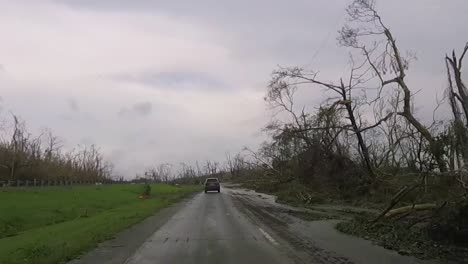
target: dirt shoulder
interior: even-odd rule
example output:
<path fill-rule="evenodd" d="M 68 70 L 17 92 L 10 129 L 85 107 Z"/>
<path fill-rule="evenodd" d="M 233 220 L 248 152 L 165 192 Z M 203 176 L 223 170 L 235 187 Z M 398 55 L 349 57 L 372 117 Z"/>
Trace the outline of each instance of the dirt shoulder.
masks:
<path fill-rule="evenodd" d="M 360 238 L 341 233 L 335 227 L 340 221 L 352 218 L 354 212 L 350 213 L 346 213 L 351 208 L 340 208 L 334 207 L 330 208 L 323 206 L 316 208 L 299 208 L 281 204 L 276 204 L 274 196 L 266 194 L 257 193 L 253 191 L 234 187 L 230 191 L 238 207 L 251 217 L 257 224 L 264 227 L 277 236 L 286 241 L 297 250 L 302 250 L 305 254 L 309 254 L 314 263 L 411 263 L 436 263 L 421 260 L 408 256 L 403 256 L 394 251 L 386 249 L 374 244 L 370 241 Z"/>
<path fill-rule="evenodd" d="M 67 264 L 113 264 L 124 263 L 151 235 L 163 225 L 190 200 L 192 199 L 193 195 L 192 195 L 179 202 L 160 210 L 154 215 L 147 218 L 141 222 L 115 235 L 113 239 L 101 243 L 98 247 L 74 260 L 71 261 Z"/>

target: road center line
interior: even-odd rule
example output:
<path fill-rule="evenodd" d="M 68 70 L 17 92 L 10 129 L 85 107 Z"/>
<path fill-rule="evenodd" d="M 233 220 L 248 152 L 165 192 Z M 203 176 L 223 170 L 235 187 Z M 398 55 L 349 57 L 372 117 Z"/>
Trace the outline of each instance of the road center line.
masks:
<path fill-rule="evenodd" d="M 265 231 L 261 228 L 259 228 L 260 231 L 265 237 L 266 238 L 274 245 L 277 246 L 279 245 L 279 243 Z"/>

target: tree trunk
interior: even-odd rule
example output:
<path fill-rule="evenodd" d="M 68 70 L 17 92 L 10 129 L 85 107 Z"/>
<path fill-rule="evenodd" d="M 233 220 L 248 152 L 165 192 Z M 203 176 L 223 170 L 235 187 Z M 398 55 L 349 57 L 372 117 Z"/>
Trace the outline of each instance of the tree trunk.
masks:
<path fill-rule="evenodd" d="M 446 164 L 443 158 L 443 150 L 439 147 L 437 145 L 432 135 L 426 127 L 415 118 L 411 110 L 411 92 L 404 79 L 406 76 L 405 70 L 406 68 L 404 61 L 401 56 L 395 39 L 389 29 L 382 24 L 385 28 L 384 33 L 391 47 L 397 65 L 396 67 L 399 74 L 394 80 L 398 83 L 400 87 L 403 91 L 404 97 L 403 99 L 404 103 L 403 107 L 403 111 L 398 114 L 405 117 L 410 124 L 415 127 L 418 131 L 429 143 L 429 150 L 433 156 L 437 163 L 441 172 L 446 172 Z"/>
<path fill-rule="evenodd" d="M 16 162 L 13 161 L 11 166 L 10 169 L 10 179 L 13 180 L 15 179 L 16 167 Z"/>
<path fill-rule="evenodd" d="M 344 84 L 343 83 L 341 79 L 341 85 L 342 97 L 352 126 L 353 130 L 355 133 L 358 140 L 358 143 L 361 151 L 360 151 L 367 169 L 371 178 L 375 178 L 375 176 L 371 162 L 369 152 L 364 140 L 362 133 L 357 124 L 353 109 L 352 108 L 352 101 L 348 100 Z"/>
<path fill-rule="evenodd" d="M 456 56 L 454 51 L 452 54 L 452 58 L 447 57 L 446 55 L 446 59 L 452 68 L 453 70 L 453 74 L 454 78 L 457 88 L 459 97 L 458 98 L 461 104 L 465 114 L 465 117 L 468 119 L 468 91 L 465 85 L 462 80 L 461 74 L 462 61 L 464 56 L 468 50 L 468 42 L 459 61 Z M 464 124 L 468 127 L 468 121 Z"/>
<path fill-rule="evenodd" d="M 468 50 L 468 43 L 467 43 L 460 59 L 458 61 L 454 51 L 452 54 L 452 58 L 446 57 L 446 65 L 449 88 L 449 95 L 450 103 L 454 117 L 454 134 L 457 140 L 454 145 L 458 153 L 457 153 L 456 157 L 462 156 L 463 161 L 468 160 L 468 133 L 467 129 L 468 125 L 468 91 L 464 83 L 463 83 L 461 75 L 462 63 L 464 56 Z M 458 102 L 460 102 L 466 118 L 463 119 L 460 112 Z M 454 86 L 453 88 L 452 75 L 456 85 L 457 86 L 458 94 L 456 92 Z M 450 69 L 451 67 L 453 71 L 453 74 Z"/>
<path fill-rule="evenodd" d="M 428 210 L 437 208 L 436 204 L 417 204 L 419 205 L 414 205 L 406 206 L 390 210 L 385 215 L 386 218 L 390 218 L 394 216 L 409 212 L 410 211 L 417 211 Z"/>

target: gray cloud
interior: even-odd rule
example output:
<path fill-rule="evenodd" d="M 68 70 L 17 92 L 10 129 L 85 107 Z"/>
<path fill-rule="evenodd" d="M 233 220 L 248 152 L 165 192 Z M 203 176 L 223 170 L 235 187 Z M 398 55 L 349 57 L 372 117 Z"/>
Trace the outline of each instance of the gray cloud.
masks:
<path fill-rule="evenodd" d="M 76 99 L 72 98 L 70 98 L 68 99 L 68 103 L 69 109 L 73 112 L 79 112 L 80 110 L 80 108 Z"/>
<path fill-rule="evenodd" d="M 142 116 L 147 116 L 151 113 L 152 109 L 152 104 L 149 102 L 141 102 L 143 103 L 138 103 L 134 105 L 133 104 L 132 110 L 136 113 Z"/>
<path fill-rule="evenodd" d="M 267 0 L 247 1 L 249 0 L 229 1 L 203 0 L 199 1 L 186 1 L 182 0 L 166 1 L 143 0 L 130 2 L 125 0 L 104 0 L 100 1 L 84 0 L 57 0 L 57 2 L 71 7 L 104 12 L 132 12 L 161 14 L 177 18 L 188 23 L 194 23 L 205 27 L 216 28 L 219 32 L 219 40 L 223 45 L 227 45 L 235 58 L 245 61 L 254 61 L 260 59 L 271 59 L 274 52 L 275 64 L 290 63 L 310 59 L 313 53 L 327 42 L 328 45 L 333 45 L 334 39 L 330 33 L 335 33 L 339 29 L 340 23 L 344 21 L 346 0 L 331 1 L 327 0 L 298 0 L 293 3 L 277 0 L 273 1 Z"/>
<path fill-rule="evenodd" d="M 150 115 L 152 111 L 152 103 L 150 102 L 141 102 L 133 105 L 129 108 L 124 107 L 119 110 L 118 115 L 120 117 L 146 117 Z"/>
<path fill-rule="evenodd" d="M 191 89 L 214 90 L 225 90 L 231 88 L 230 86 L 217 78 L 208 74 L 186 71 L 159 72 L 155 72 L 143 71 L 145 72 L 129 73 L 122 73 L 116 74 L 110 77 L 111 79 L 122 82 L 129 82 L 140 83 L 148 86 L 161 88 L 164 89 Z"/>
<path fill-rule="evenodd" d="M 85 136 L 87 137 L 82 137 L 79 142 L 80 145 L 91 145 L 96 144 L 96 140 L 94 139 L 90 136 Z"/>

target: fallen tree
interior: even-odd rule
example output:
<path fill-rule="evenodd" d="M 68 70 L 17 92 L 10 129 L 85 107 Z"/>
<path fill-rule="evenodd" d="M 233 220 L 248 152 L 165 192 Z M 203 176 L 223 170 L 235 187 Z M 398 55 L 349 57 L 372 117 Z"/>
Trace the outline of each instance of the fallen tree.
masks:
<path fill-rule="evenodd" d="M 437 208 L 437 205 L 432 203 L 427 203 L 425 204 L 416 204 L 408 206 L 398 207 L 400 208 L 393 209 L 387 212 L 383 217 L 390 218 L 406 213 L 417 211 L 429 210 Z"/>

